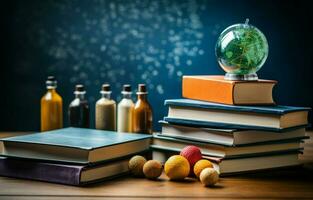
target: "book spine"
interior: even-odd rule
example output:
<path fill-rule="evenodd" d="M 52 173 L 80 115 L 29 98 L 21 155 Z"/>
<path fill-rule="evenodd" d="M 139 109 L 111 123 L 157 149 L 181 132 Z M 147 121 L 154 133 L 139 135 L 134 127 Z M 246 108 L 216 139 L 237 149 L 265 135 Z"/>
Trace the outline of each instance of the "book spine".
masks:
<path fill-rule="evenodd" d="M 213 102 L 233 105 L 234 103 L 233 95 L 234 89 L 234 84 L 231 83 L 233 82 L 226 83 L 228 82 L 221 82 L 217 81 L 200 79 L 186 76 L 188 77 L 183 77 L 182 90 L 182 96 L 185 98 L 200 100 Z"/>
<path fill-rule="evenodd" d="M 17 178 L 21 178 L 26 179 L 43 181 L 63 184 L 70 185 L 80 185 L 80 176 L 82 167 L 62 165 L 51 164 L 45 163 L 40 163 L 28 161 L 17 160 L 5 158 L 0 158 L 0 175 L 3 176 Z"/>

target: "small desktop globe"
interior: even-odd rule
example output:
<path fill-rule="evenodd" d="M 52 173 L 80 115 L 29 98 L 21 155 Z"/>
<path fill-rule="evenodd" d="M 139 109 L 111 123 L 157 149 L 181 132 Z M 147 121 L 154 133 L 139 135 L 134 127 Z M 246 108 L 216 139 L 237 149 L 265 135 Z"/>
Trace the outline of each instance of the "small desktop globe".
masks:
<path fill-rule="evenodd" d="M 221 67 L 226 72 L 225 79 L 230 80 L 257 80 L 258 78 L 256 72 L 262 67 L 266 60 L 268 55 L 268 44 L 267 40 L 265 36 L 260 30 L 253 26 L 248 23 L 248 19 L 245 24 L 237 24 L 227 27 L 220 35 L 217 42 L 215 50 L 218 62 Z"/>

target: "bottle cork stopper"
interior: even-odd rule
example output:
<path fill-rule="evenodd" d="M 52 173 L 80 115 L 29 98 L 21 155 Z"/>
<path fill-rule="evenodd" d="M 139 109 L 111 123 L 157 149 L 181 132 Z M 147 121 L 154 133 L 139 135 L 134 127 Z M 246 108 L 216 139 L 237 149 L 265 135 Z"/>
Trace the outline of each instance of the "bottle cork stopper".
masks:
<path fill-rule="evenodd" d="M 139 84 L 138 87 L 138 92 L 141 93 L 146 93 L 147 92 L 146 87 L 146 85 L 144 84 Z"/>
<path fill-rule="evenodd" d="M 123 87 L 123 91 L 126 92 L 131 92 L 131 85 L 128 84 L 124 84 Z"/>
<path fill-rule="evenodd" d="M 57 87 L 57 82 L 55 77 L 53 76 L 48 76 L 46 81 L 46 85 L 48 89 L 55 88 Z"/>
<path fill-rule="evenodd" d="M 47 81 L 56 81 L 56 78 L 53 76 L 48 76 L 47 79 Z"/>
<path fill-rule="evenodd" d="M 81 84 L 77 84 L 75 87 L 75 91 L 80 92 L 84 92 L 85 90 L 84 86 Z"/>
<path fill-rule="evenodd" d="M 103 84 L 102 86 L 102 90 L 103 92 L 107 92 L 111 91 L 110 84 Z"/>

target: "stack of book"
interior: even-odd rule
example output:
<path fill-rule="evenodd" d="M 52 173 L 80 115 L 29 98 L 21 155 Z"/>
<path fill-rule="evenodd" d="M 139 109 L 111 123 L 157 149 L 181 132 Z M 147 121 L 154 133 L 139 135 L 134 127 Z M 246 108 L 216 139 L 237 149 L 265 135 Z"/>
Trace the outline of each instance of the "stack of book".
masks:
<path fill-rule="evenodd" d="M 165 105 L 169 107 L 168 114 L 161 122 L 162 128 L 162 133 L 154 135 L 152 147 L 154 158 L 164 162 L 170 155 L 176 154 L 182 150 L 186 145 L 194 145 L 200 148 L 204 157 L 214 162 L 216 169 L 223 175 L 298 165 L 298 154 L 301 153 L 301 142 L 307 138 L 305 134 L 305 127 L 309 124 L 307 119 L 310 108 L 285 106 L 275 105 L 272 97 L 272 90 L 276 82 L 274 81 L 262 80 L 249 82 L 241 81 L 228 81 L 224 80 L 223 76 L 183 76 L 183 96 L 187 99 L 173 99 L 165 101 Z"/>
<path fill-rule="evenodd" d="M 2 153 L 2 157 L 0 157 L 0 175 L 3 176 L 28 179 L 73 185 L 82 185 L 92 183 L 122 175 L 128 174 L 128 162 L 131 156 L 138 154 L 149 156 L 149 149 L 151 136 L 142 134 L 133 134 L 77 128 L 66 128 L 58 130 L 13 137 L 1 139 Z"/>

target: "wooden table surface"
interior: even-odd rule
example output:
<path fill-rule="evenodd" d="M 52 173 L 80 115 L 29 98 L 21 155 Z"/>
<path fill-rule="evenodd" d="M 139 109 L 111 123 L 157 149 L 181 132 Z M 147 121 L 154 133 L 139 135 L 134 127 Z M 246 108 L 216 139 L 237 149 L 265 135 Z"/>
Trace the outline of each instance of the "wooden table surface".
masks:
<path fill-rule="evenodd" d="M 212 188 L 203 187 L 197 180 L 189 179 L 183 182 L 174 182 L 168 181 L 167 177 L 163 174 L 159 180 L 155 181 L 129 177 L 125 177 L 86 187 L 78 187 L 61 185 L 35 181 L 22 180 L 10 178 L 0 177 L 0 200 L 5 199 L 19 199 L 23 200 L 30 199 L 34 200 L 41 199 L 46 199 L 50 200 L 59 199 L 69 200 L 86 199 L 145 199 L 152 198 L 157 199 L 161 198 L 182 199 L 277 199 L 313 199 L 313 137 L 306 141 L 304 154 L 300 156 L 300 160 L 305 163 L 303 167 L 299 167 L 291 169 L 284 169 L 222 178 L 218 184 Z M 313 136 L 313 132 L 307 134 Z"/>

